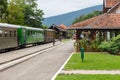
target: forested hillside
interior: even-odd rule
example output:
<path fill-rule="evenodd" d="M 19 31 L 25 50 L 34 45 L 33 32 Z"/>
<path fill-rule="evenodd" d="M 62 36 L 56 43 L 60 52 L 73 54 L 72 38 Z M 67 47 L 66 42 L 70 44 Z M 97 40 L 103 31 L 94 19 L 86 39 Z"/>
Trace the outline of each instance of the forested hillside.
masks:
<path fill-rule="evenodd" d="M 66 26 L 70 26 L 74 20 L 76 18 L 82 15 L 90 13 L 96 10 L 102 11 L 102 5 L 97 5 L 99 6 L 95 6 L 87 8 L 80 10 L 68 13 L 56 16 L 50 17 L 44 19 L 43 24 L 48 25 L 46 26 L 51 26 L 53 24 L 60 25 L 61 24 L 65 24 Z"/>

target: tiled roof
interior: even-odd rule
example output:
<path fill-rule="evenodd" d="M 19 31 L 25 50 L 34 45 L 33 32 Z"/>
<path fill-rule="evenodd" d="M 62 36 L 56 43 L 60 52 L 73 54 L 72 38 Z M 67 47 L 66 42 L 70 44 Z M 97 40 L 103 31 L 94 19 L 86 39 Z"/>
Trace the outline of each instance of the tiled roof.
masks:
<path fill-rule="evenodd" d="M 72 29 L 77 28 L 82 28 L 88 26 L 97 19 L 98 19 L 99 16 L 98 16 L 91 18 L 81 22 L 76 23 L 70 26 L 70 28 L 74 28 Z"/>
<path fill-rule="evenodd" d="M 110 8 L 112 7 L 119 2 L 120 2 L 120 0 L 105 0 L 105 7 Z"/>
<path fill-rule="evenodd" d="M 67 27 L 63 24 L 62 23 L 59 27 L 63 29 L 67 29 Z"/>
<path fill-rule="evenodd" d="M 92 18 L 81 22 L 79 22 L 71 26 L 70 25 L 70 29 L 120 29 L 120 14 L 115 14 L 111 12 L 115 11 L 115 9 L 119 7 L 120 3 L 120 0 L 105 0 L 106 2 L 106 6 L 108 7 L 112 7 L 111 10 L 108 11 L 108 12 L 98 16 Z"/>
<path fill-rule="evenodd" d="M 59 30 L 59 31 L 66 32 L 67 27 L 65 25 L 61 24 L 60 26 L 54 24 L 49 28 L 51 29 L 55 28 Z"/>
<path fill-rule="evenodd" d="M 104 16 L 100 16 L 102 17 L 100 18 L 90 25 L 94 28 L 100 28 L 105 29 L 103 28 L 112 29 L 116 28 L 115 29 L 117 28 L 120 29 L 120 14 L 105 14 Z"/>
<path fill-rule="evenodd" d="M 120 29 L 120 14 L 105 14 L 98 16 L 84 21 L 80 22 L 77 23 L 71 26 L 70 25 L 70 29 Z"/>
<path fill-rule="evenodd" d="M 59 31 L 66 32 L 66 29 L 63 29 L 59 27 L 56 27 Z"/>

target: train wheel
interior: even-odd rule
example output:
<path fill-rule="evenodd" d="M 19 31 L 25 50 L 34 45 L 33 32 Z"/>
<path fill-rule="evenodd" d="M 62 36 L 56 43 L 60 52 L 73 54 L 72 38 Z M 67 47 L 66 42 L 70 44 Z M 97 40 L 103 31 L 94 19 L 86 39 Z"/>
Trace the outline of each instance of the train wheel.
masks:
<path fill-rule="evenodd" d="M 20 48 L 21 49 L 26 47 L 26 45 L 21 45 Z"/>

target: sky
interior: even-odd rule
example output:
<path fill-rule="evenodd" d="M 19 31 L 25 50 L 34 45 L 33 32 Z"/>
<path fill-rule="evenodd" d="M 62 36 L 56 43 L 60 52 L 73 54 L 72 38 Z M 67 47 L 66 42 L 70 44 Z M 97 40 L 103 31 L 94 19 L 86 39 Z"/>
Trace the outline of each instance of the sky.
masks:
<path fill-rule="evenodd" d="M 78 10 L 93 6 L 100 5 L 104 4 L 103 3 L 103 0 L 39 0 L 37 1 L 38 5 L 38 8 L 42 10 L 43 10 L 45 19 L 47 17 L 49 17 L 54 16 L 66 13 Z"/>

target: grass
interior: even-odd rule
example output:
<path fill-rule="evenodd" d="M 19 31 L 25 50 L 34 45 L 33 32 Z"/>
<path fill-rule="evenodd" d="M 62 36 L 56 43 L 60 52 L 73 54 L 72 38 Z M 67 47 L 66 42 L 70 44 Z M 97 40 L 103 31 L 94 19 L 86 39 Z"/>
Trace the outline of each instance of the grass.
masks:
<path fill-rule="evenodd" d="M 71 39 L 62 39 L 63 44 L 64 43 L 70 40 Z"/>
<path fill-rule="evenodd" d="M 120 70 L 120 56 L 116 56 L 108 54 L 98 53 L 85 53 L 85 56 L 83 64 L 81 60 L 80 54 L 73 54 L 73 55 L 66 65 L 64 69 L 67 70 Z"/>
<path fill-rule="evenodd" d="M 106 75 L 108 74 L 102 75 L 86 75 L 76 74 L 68 75 L 60 74 L 60 76 L 59 74 L 55 80 L 120 80 L 120 75 Z"/>

